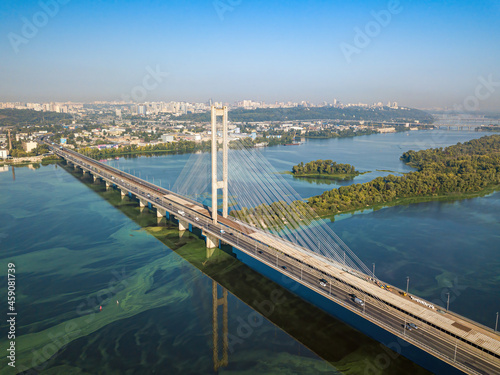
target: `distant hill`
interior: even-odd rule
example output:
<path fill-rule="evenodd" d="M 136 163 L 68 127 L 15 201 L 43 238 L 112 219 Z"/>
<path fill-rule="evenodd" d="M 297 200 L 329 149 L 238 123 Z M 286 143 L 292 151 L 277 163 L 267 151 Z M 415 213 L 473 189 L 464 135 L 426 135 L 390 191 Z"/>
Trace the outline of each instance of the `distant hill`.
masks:
<path fill-rule="evenodd" d="M 25 125 L 46 124 L 58 123 L 59 121 L 72 118 L 72 116 L 68 114 L 52 112 L 44 112 L 36 111 L 28 109 L 0 109 L 0 127 L 7 126 Z"/>
<path fill-rule="evenodd" d="M 426 112 L 415 109 L 394 109 L 386 107 L 382 108 L 376 108 L 350 107 L 346 108 L 324 107 L 295 107 L 293 108 L 274 108 L 249 110 L 241 109 L 231 110 L 228 115 L 231 121 L 236 122 L 279 121 L 306 120 L 359 120 L 381 122 L 381 121 L 392 122 L 405 122 L 417 120 L 424 124 L 432 123 L 434 120 L 433 116 Z M 177 117 L 176 120 L 181 120 L 201 122 L 210 122 L 210 112 L 196 114 L 188 114 Z"/>

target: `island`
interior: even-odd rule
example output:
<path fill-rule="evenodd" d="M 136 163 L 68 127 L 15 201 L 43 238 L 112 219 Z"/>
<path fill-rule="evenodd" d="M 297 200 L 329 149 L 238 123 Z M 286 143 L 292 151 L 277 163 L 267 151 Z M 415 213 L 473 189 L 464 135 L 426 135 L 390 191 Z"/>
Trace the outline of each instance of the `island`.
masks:
<path fill-rule="evenodd" d="M 355 170 L 354 165 L 337 163 L 331 160 L 315 160 L 305 164 L 302 162 L 297 165 L 293 166 L 291 173 L 296 177 L 313 177 L 318 178 L 341 179 L 351 179 L 360 174 L 360 172 Z"/>
<path fill-rule="evenodd" d="M 444 148 L 437 148 L 418 151 L 412 150 L 405 152 L 400 159 L 417 170 L 400 176 L 387 175 L 362 184 L 355 184 L 344 186 L 324 192 L 320 195 L 311 197 L 306 201 L 296 201 L 286 207 L 284 203 L 268 205 L 261 205 L 255 208 L 244 208 L 239 211 L 232 211 L 231 215 L 244 219 L 258 216 L 259 212 L 266 212 L 269 217 L 283 218 L 283 212 L 290 212 L 292 216 L 305 214 L 309 217 L 331 217 L 341 213 L 351 212 L 366 209 L 436 200 L 455 200 L 485 195 L 500 189 L 500 135 L 492 135 Z M 276 222 L 277 227 L 287 223 L 283 222 Z"/>

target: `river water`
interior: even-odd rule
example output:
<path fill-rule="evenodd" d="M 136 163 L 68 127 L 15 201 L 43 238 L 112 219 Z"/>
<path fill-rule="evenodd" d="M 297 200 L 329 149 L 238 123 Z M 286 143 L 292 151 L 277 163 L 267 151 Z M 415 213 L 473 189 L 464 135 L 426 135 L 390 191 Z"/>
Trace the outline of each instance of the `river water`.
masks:
<path fill-rule="evenodd" d="M 141 211 L 135 202 L 92 183 L 90 179 L 61 166 L 49 165 L 38 169 L 18 168 L 0 174 L 0 250 L 0 263 L 3 286 L 8 262 L 16 264 L 16 307 L 19 314 L 16 327 L 17 371 L 33 367 L 40 373 L 84 373 L 101 374 L 130 372 L 136 374 L 265 373 L 360 374 L 382 366 L 381 374 L 426 373 L 423 369 L 401 357 L 391 359 L 388 365 L 378 366 L 385 351 L 379 344 L 309 305 L 254 272 L 222 251 L 207 255 L 203 241 L 188 232 L 181 237 L 176 229 L 146 210 Z M 500 193 L 456 202 L 430 202 L 341 216 L 329 224 L 367 265 L 375 264 L 378 278 L 402 288 L 406 288 L 406 277 L 410 276 L 410 291 L 444 306 L 450 292 L 450 309 L 492 327 L 499 306 L 500 242 Z M 300 146 L 267 148 L 260 151 L 278 171 L 285 171 L 301 161 L 328 159 L 351 164 L 361 171 L 371 171 L 350 181 L 332 182 L 296 179 L 289 175 L 282 175 L 303 198 L 343 184 L 369 181 L 377 176 L 410 171 L 398 158 L 405 150 L 446 146 L 485 135 L 473 132 L 429 131 L 366 136 L 348 139 L 309 140 Z M 169 188 L 181 173 L 191 155 L 171 155 L 155 157 L 123 158 L 108 163 Z M 0 337 L 0 350 L 7 349 L 6 337 Z M 2 356 L 0 366 L 14 373 Z M 1 298 L 6 301 L 6 291 L 2 287 Z M 224 344 L 224 336 L 228 337 L 227 351 Z"/>

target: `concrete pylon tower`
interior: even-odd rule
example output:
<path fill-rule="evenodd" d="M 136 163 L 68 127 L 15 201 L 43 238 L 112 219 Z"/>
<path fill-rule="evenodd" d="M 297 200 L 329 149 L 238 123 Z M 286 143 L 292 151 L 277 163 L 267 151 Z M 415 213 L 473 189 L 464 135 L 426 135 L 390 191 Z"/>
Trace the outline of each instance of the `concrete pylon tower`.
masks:
<path fill-rule="evenodd" d="M 213 106 L 211 108 L 211 122 L 212 144 L 212 218 L 215 225 L 217 222 L 217 205 L 218 189 L 222 189 L 223 193 L 223 206 L 222 215 L 225 219 L 228 214 L 228 120 L 227 122 L 228 111 L 227 106 L 220 108 Z M 222 181 L 218 181 L 217 168 L 217 161 L 218 140 L 217 131 L 217 117 L 222 115 L 223 161 L 223 175 Z"/>

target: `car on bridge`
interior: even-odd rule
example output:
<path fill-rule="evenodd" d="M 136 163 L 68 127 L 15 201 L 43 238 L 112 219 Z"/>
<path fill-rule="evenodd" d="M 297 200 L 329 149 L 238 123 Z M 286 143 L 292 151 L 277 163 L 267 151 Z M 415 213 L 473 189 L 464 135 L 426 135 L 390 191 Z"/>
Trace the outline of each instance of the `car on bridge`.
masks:
<path fill-rule="evenodd" d="M 364 301 L 357 297 L 354 297 L 353 301 L 358 304 L 358 305 L 363 306 L 365 305 Z"/>
<path fill-rule="evenodd" d="M 407 323 L 406 328 L 407 330 L 411 331 L 412 329 L 416 329 L 415 330 L 419 328 L 413 323 Z"/>
<path fill-rule="evenodd" d="M 321 286 L 326 287 L 327 285 L 327 280 L 323 278 L 319 280 Z"/>

